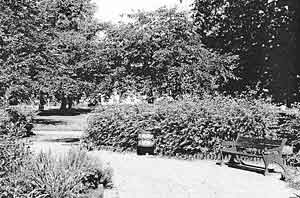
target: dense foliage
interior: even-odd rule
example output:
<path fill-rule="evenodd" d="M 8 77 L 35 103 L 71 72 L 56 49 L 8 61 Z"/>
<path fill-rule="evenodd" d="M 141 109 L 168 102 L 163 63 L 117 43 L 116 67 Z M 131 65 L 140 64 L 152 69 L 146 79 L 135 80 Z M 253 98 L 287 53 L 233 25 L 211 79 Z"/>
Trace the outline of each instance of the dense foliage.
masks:
<path fill-rule="evenodd" d="M 33 126 L 33 118 L 34 112 L 30 109 L 22 107 L 13 107 L 9 108 L 8 106 L 7 108 L 1 107 L 4 109 L 0 109 L 0 136 L 16 137 L 20 138 L 21 137 L 27 137 L 33 134 L 32 130 Z"/>
<path fill-rule="evenodd" d="M 21 167 L 26 163 L 27 156 L 28 158 L 29 153 L 25 145 L 17 141 L 16 139 L 12 138 L 9 139 L 0 137 L 0 165 L 1 163 L 0 170 L 0 197 L 20 197 L 22 196 L 17 196 L 19 192 L 27 191 L 28 188 L 30 188 L 30 184 L 26 183 L 26 181 L 23 181 L 17 178 Z"/>
<path fill-rule="evenodd" d="M 203 99 L 187 99 L 170 102 L 161 102 L 153 104 L 114 106 L 102 108 L 90 119 L 89 126 L 86 132 L 86 142 L 90 142 L 95 146 L 110 146 L 127 150 L 132 150 L 136 148 L 137 142 L 137 134 L 144 131 L 149 131 L 156 135 L 156 153 L 159 154 L 172 156 L 179 155 L 191 155 L 200 153 L 211 152 L 215 154 L 217 145 L 220 140 L 233 139 L 239 134 L 242 134 L 257 137 L 280 138 L 288 134 L 290 138 L 292 134 L 296 134 L 299 127 L 299 121 L 294 130 L 290 131 L 291 127 L 280 123 L 281 116 L 279 108 L 262 100 L 250 100 L 246 98 L 235 98 L 220 96 L 208 96 Z"/>
<path fill-rule="evenodd" d="M 241 79 L 237 82 L 232 82 L 233 91 L 243 89 L 247 86 L 253 87 L 258 86 L 260 89 L 260 94 L 268 95 L 272 95 L 276 101 L 285 103 L 289 105 L 295 101 L 299 101 L 300 71 L 297 61 L 298 38 L 299 27 L 298 23 L 299 19 L 299 1 L 289 0 L 199 0 L 195 0 L 194 9 L 194 14 L 195 24 L 198 28 L 197 32 L 201 35 L 203 43 L 209 47 L 224 53 L 231 52 L 240 56 L 239 67 L 237 75 Z"/>
<path fill-rule="evenodd" d="M 49 58 L 47 62 L 47 70 L 41 73 L 40 88 L 43 94 L 47 94 L 54 97 L 61 102 L 61 108 L 65 109 L 67 105 L 71 108 L 75 99 L 79 98 L 85 94 L 88 94 L 92 87 L 92 85 L 89 80 L 89 75 L 90 60 L 94 54 L 96 47 L 94 42 L 96 34 L 100 27 L 93 17 L 95 11 L 95 7 L 90 0 L 56 0 L 54 1 L 44 0 L 39 3 L 41 16 L 49 27 L 48 29 L 51 33 L 51 37 L 48 42 Z"/>
<path fill-rule="evenodd" d="M 139 12 L 128 16 L 131 22 L 117 25 L 107 29 L 104 37 L 101 41 L 103 46 L 99 52 L 101 62 L 102 74 L 105 74 L 101 92 L 110 92 L 105 90 L 115 89 L 121 94 L 131 91 L 137 92 L 143 95 L 147 95 L 150 99 L 164 95 L 168 95 L 175 98 L 184 94 L 194 94 L 201 95 L 206 92 L 214 90 L 221 86 L 230 79 L 234 79 L 233 71 L 235 68 L 235 62 L 238 57 L 227 54 L 221 55 L 205 47 L 202 43 L 200 35 L 196 32 L 193 23 L 188 14 L 174 9 L 162 8 L 152 12 Z"/>
<path fill-rule="evenodd" d="M 93 56 L 93 52 L 96 46 L 93 41 L 99 28 L 93 17 L 94 11 L 94 7 L 90 0 L 83 0 L 77 1 L 67 0 L 57 0 L 53 1 L 43 0 L 35 0 L 31 1 L 6 1 L 0 4 L 1 13 L 0 16 L 1 25 L 0 30 L 1 34 L 0 41 L 0 97 L 4 97 L 13 105 L 39 98 L 41 105 L 44 105 L 44 96 L 54 98 L 62 103 L 62 109 L 66 109 L 67 103 L 71 109 L 74 100 L 89 92 L 92 86 L 88 81 L 89 71 L 89 58 Z"/>
<path fill-rule="evenodd" d="M 39 15 L 39 9 L 36 1 L 5 1 L 0 3 L 0 11 L 1 9 L 0 18 L 1 23 L 0 30 L 0 96 L 3 96 L 8 90 L 8 97 L 12 96 L 14 97 L 12 103 L 16 103 L 19 100 L 28 99 L 28 95 L 34 95 L 34 89 L 31 88 L 36 86 L 36 75 L 39 70 L 43 68 L 47 56 L 46 45 L 48 38 L 45 30 L 46 26 L 44 24 L 42 19 Z M 15 94 L 18 92 L 23 94 L 24 98 L 19 98 L 20 94 Z M 25 94 L 24 92 L 29 92 Z"/>
<path fill-rule="evenodd" d="M 61 109 L 71 108 L 74 101 L 83 96 L 92 96 L 96 98 L 102 95 L 109 97 L 115 89 L 120 95 L 132 91 L 148 96 L 150 103 L 156 97 L 166 94 L 175 98 L 184 94 L 200 94 L 222 89 L 230 92 L 243 90 L 247 86 L 260 88 L 259 94 L 270 95 L 277 101 L 284 101 L 288 104 L 299 99 L 300 67 L 296 67 L 297 35 L 297 17 L 296 12 L 299 7 L 298 1 L 269 0 L 244 0 L 240 1 L 228 0 L 195 0 L 193 17 L 188 13 L 182 13 L 175 9 L 162 8 L 151 12 L 138 12 L 128 16 L 128 23 L 113 25 L 101 24 L 94 19 L 95 7 L 90 0 L 35 0 L 31 1 L 6 1 L 1 4 L 0 51 L 0 97 L 5 97 L 11 105 L 39 98 L 42 107 L 45 102 L 44 97 L 55 99 L 61 102 Z"/>

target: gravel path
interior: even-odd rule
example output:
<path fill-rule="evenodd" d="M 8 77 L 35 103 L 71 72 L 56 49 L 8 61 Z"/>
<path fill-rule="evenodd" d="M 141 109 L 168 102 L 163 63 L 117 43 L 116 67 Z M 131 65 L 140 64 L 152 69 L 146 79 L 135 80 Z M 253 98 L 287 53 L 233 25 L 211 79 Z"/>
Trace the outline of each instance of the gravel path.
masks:
<path fill-rule="evenodd" d="M 213 161 L 187 161 L 170 159 L 166 159 L 150 156 L 138 156 L 134 153 L 116 153 L 109 151 L 92 151 L 91 155 L 111 165 L 114 171 L 114 182 L 116 189 L 105 191 L 105 198 L 204 198 L 251 198 L 255 197 L 260 198 L 293 198 L 295 191 L 287 187 L 286 183 L 279 180 L 280 174 L 272 174 L 269 176 L 264 176 L 257 173 L 224 166 L 221 167 Z M 32 138 L 33 142 L 32 149 L 35 153 L 41 150 L 47 151 L 50 150 L 56 153 L 64 152 L 72 146 L 77 146 L 77 143 L 66 143 L 51 141 L 55 139 L 74 138 L 81 137 L 83 128 L 86 124 L 87 114 L 80 117 L 76 116 L 52 117 L 43 117 L 43 119 L 48 119 L 60 121 L 62 118 L 64 122 L 52 126 L 51 124 L 44 125 L 40 124 L 35 129 L 37 136 Z"/>
<path fill-rule="evenodd" d="M 264 176 L 257 173 L 224 166 L 221 167 L 213 161 L 188 161 L 169 159 L 165 159 L 148 156 L 137 156 L 134 154 L 125 154 L 115 153 L 108 151 L 93 151 L 91 154 L 111 164 L 114 170 L 115 175 L 114 182 L 119 190 L 119 194 L 121 198 L 211 198 L 285 198 L 292 198 L 294 191 L 286 186 L 286 183 L 280 180 L 280 174 L 272 174 L 269 176 Z"/>

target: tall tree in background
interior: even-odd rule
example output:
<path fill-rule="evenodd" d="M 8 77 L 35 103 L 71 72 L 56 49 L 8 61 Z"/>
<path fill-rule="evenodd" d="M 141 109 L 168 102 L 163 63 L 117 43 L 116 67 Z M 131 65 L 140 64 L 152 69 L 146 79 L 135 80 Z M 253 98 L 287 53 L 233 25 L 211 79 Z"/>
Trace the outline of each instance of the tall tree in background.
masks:
<path fill-rule="evenodd" d="M 240 56 L 240 66 L 237 75 L 242 79 L 237 83 L 232 83 L 234 90 L 244 88 L 248 85 L 252 87 L 259 87 L 261 92 L 270 90 L 276 101 L 282 101 L 289 105 L 291 101 L 299 100 L 299 67 L 296 61 L 296 36 L 298 25 L 296 10 L 300 8 L 298 1 L 290 0 L 195 0 L 194 16 L 198 30 L 202 37 L 203 41 L 207 46 L 218 50 L 222 53 L 226 53 L 231 52 Z"/>
<path fill-rule="evenodd" d="M 215 52 L 208 50 L 201 42 L 201 38 L 194 28 L 193 22 L 186 13 L 179 12 L 175 9 L 170 9 L 162 8 L 152 12 L 139 12 L 135 14 L 129 15 L 131 22 L 111 28 L 106 32 L 106 36 L 103 40 L 103 51 L 102 49 L 103 64 L 108 66 L 111 72 L 105 82 L 110 84 L 102 87 L 108 87 L 117 89 L 121 93 L 131 90 L 136 91 L 151 98 L 156 94 L 159 96 L 165 94 L 174 98 L 184 94 L 195 94 L 200 95 L 206 92 L 215 90 L 230 78 L 234 78 L 232 71 L 235 67 L 236 56 L 232 56 L 228 54 L 221 55 Z"/>
<path fill-rule="evenodd" d="M 96 46 L 95 40 L 96 34 L 100 27 L 94 19 L 93 17 L 95 9 L 94 5 L 88 0 L 43 0 L 40 4 L 40 9 L 47 24 L 49 24 L 53 36 L 52 37 L 49 46 L 51 61 L 49 61 L 49 66 L 50 70 L 40 74 L 43 76 L 41 83 L 44 92 L 54 96 L 61 102 L 61 109 L 71 108 L 74 100 L 89 92 L 93 86 L 89 79 L 89 74 L 90 60 L 93 56 Z"/>
<path fill-rule="evenodd" d="M 0 97 L 4 97 L 5 94 L 10 104 L 15 104 L 28 100 L 36 94 L 37 80 L 37 73 L 42 70 L 47 60 L 48 53 L 47 52 L 47 42 L 49 38 L 47 32 L 48 27 L 44 24 L 42 19 L 41 19 L 38 5 L 38 1 L 3 1 L 0 5 L 0 65 Z"/>
<path fill-rule="evenodd" d="M 43 0 L 41 1 L 6 1 L 0 4 L 0 19 L 1 23 L 0 30 L 0 68 L 0 94 L 2 97 L 6 94 L 11 104 L 16 104 L 30 99 L 39 97 L 41 102 L 41 106 L 43 106 L 43 96 L 46 94 L 55 97 L 62 102 L 61 108 L 65 110 L 67 103 L 70 109 L 74 100 L 79 97 L 88 92 L 94 86 L 89 80 L 89 68 L 93 62 L 91 62 L 97 43 L 95 43 L 96 34 L 100 27 L 93 18 L 94 10 L 93 4 L 88 0 Z"/>

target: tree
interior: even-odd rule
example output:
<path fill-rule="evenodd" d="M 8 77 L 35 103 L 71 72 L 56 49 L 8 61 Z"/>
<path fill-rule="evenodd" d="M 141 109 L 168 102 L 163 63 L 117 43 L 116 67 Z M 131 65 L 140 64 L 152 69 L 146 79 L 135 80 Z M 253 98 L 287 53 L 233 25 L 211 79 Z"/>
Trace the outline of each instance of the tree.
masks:
<path fill-rule="evenodd" d="M 17 104 L 18 102 L 27 101 L 35 94 L 35 84 L 38 71 L 42 68 L 47 59 L 46 46 L 48 36 L 45 31 L 46 27 L 39 15 L 38 1 L 5 1 L 0 3 L 0 19 L 1 23 L 0 30 L 0 96 L 2 97 L 6 94 L 8 98 L 15 97 L 15 98 L 12 104 Z"/>
<path fill-rule="evenodd" d="M 95 9 L 90 0 L 53 0 L 55 1 L 45 0 L 40 2 L 40 8 L 42 15 L 46 22 L 50 26 L 49 30 L 51 33 L 52 37 L 49 44 L 50 57 L 48 63 L 48 70 L 45 70 L 40 73 L 40 84 L 44 92 L 54 96 L 61 102 L 61 109 L 71 108 L 74 100 L 90 90 L 93 85 L 90 82 L 88 70 L 90 62 L 89 59 L 93 56 L 95 48 L 96 47 L 94 41 L 97 31 L 101 28 L 94 19 L 93 17 Z"/>
<path fill-rule="evenodd" d="M 194 15 L 195 23 L 198 27 L 198 31 L 206 45 L 223 53 L 229 52 L 239 55 L 240 59 L 240 66 L 237 75 L 242 78 L 237 82 L 233 82 L 233 90 L 239 90 L 243 89 L 247 86 L 253 87 L 259 85 L 260 89 L 260 93 L 270 89 L 276 101 L 284 101 L 288 104 L 292 101 L 299 99 L 299 79 L 296 78 L 299 73 L 296 61 L 296 33 L 298 28 L 296 10 L 299 9 L 298 1 L 288 0 L 243 0 L 239 1 L 235 0 L 195 0 Z"/>
<path fill-rule="evenodd" d="M 130 15 L 131 23 L 121 24 L 110 28 L 105 32 L 106 36 L 102 41 L 102 48 L 100 52 L 102 59 L 102 68 L 106 68 L 107 73 L 105 83 L 102 87 L 111 90 L 116 89 L 122 94 L 128 91 L 135 91 L 148 96 L 150 102 L 155 95 L 160 96 L 166 94 L 175 98 L 184 94 L 195 94 L 200 95 L 205 92 L 215 90 L 221 85 L 229 79 L 234 78 L 233 71 L 237 57 L 226 54 L 221 55 L 214 51 L 208 49 L 202 44 L 200 35 L 195 31 L 193 23 L 187 13 L 178 12 L 176 9 L 170 9 L 162 8 L 153 12 L 140 12 Z"/>

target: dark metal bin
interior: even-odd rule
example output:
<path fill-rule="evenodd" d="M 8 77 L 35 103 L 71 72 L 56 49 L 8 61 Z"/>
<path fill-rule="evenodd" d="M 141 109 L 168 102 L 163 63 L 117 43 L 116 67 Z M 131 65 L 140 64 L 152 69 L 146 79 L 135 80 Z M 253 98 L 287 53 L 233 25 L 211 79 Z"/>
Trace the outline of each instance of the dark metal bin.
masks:
<path fill-rule="evenodd" d="M 145 155 L 147 153 L 151 155 L 154 155 L 155 143 L 155 139 L 153 134 L 145 132 L 141 133 L 138 134 L 137 152 L 138 155 Z"/>

